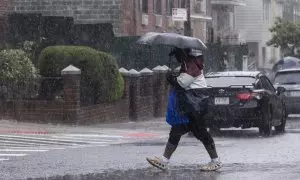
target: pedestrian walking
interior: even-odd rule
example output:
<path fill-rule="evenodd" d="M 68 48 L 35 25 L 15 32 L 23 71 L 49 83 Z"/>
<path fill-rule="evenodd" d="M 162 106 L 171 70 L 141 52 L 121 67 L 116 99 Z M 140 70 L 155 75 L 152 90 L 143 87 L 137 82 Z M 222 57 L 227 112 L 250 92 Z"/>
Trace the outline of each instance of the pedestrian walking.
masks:
<path fill-rule="evenodd" d="M 178 107 L 180 106 L 178 99 L 178 89 L 182 89 L 186 91 L 193 89 L 199 89 L 207 87 L 206 81 L 203 72 L 203 67 L 204 59 L 202 53 L 196 51 L 192 49 L 185 49 L 175 48 L 170 54 L 170 56 L 174 56 L 181 65 L 180 71 L 178 76 L 174 76 L 171 72 L 167 74 L 167 80 L 172 87 L 169 93 L 168 106 L 166 116 L 166 121 L 171 125 L 171 129 L 169 134 L 169 138 L 164 151 L 163 155 L 161 157 L 147 158 L 147 161 L 152 165 L 158 168 L 163 170 L 167 168 L 171 157 L 175 151 L 177 147 L 182 136 L 188 132 L 192 132 L 195 137 L 202 142 L 212 161 L 200 167 L 201 170 L 206 171 L 213 171 L 217 170 L 222 167 L 222 164 L 217 153 L 216 148 L 214 141 L 212 137 L 207 130 L 203 117 L 205 112 L 200 113 L 196 112 L 182 113 Z"/>

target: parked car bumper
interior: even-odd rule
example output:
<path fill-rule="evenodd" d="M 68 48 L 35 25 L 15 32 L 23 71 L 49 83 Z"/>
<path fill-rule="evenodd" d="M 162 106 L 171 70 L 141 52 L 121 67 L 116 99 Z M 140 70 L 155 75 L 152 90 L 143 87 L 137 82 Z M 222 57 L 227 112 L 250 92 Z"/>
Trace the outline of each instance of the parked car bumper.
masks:
<path fill-rule="evenodd" d="M 203 117 L 206 121 L 206 125 L 209 127 L 227 128 L 234 127 L 241 127 L 246 128 L 255 127 L 259 127 L 262 118 L 262 114 L 259 108 L 255 107 L 251 108 L 225 107 L 219 107 L 213 106 L 208 108 L 208 113 Z"/>
<path fill-rule="evenodd" d="M 286 107 L 288 115 L 289 114 L 300 114 L 300 97 L 286 97 L 285 100 Z"/>

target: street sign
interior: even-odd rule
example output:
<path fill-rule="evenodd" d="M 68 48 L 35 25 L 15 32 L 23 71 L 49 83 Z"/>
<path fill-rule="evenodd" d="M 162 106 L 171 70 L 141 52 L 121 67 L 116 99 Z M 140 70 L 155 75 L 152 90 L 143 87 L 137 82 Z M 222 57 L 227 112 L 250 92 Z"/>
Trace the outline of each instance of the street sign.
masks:
<path fill-rule="evenodd" d="M 173 8 L 172 11 L 172 20 L 175 21 L 187 21 L 187 9 L 183 8 Z"/>

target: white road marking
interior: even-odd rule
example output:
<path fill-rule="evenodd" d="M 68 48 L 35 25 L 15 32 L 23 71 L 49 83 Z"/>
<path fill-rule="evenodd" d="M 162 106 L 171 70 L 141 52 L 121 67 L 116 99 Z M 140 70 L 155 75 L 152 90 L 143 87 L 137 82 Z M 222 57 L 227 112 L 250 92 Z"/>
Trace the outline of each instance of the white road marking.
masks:
<path fill-rule="evenodd" d="M 57 138 L 64 140 L 70 140 L 68 139 L 75 140 L 86 140 L 83 142 L 96 141 L 100 141 L 111 142 L 116 140 L 116 138 L 112 139 L 107 139 L 91 138 L 86 139 L 88 138 L 86 137 L 76 137 L 63 135 L 59 136 L 60 135 L 55 135 L 50 137 Z"/>
<path fill-rule="evenodd" d="M 109 138 L 123 138 L 123 136 L 111 135 L 97 134 L 64 134 L 64 136 L 79 137 L 94 137 Z"/>
<path fill-rule="evenodd" d="M 289 117 L 294 118 L 299 118 L 300 116 L 300 114 L 290 114 Z"/>
<path fill-rule="evenodd" d="M 29 155 L 32 153 L 38 153 L 38 152 L 42 153 L 47 152 L 53 150 L 74 149 L 79 148 L 100 147 L 104 147 L 116 144 L 125 143 L 129 140 L 126 137 L 114 135 L 94 134 L 51 134 L 43 135 L 45 134 L 37 135 L 33 135 L 23 134 L 19 135 L 13 134 L 0 134 L 0 162 L 9 160 L 8 157 L 21 157 Z"/>
<path fill-rule="evenodd" d="M 0 158 L 0 161 L 8 161 L 10 159 L 6 158 Z"/>
<path fill-rule="evenodd" d="M 47 151 L 54 150 L 63 150 L 67 148 L 53 147 L 44 147 L 46 146 L 32 147 L 33 146 L 29 147 L 23 147 L 9 146 L 11 147 L 7 146 L 3 147 L 0 145 L 0 148 L 5 149 L 20 150 L 20 151 L 28 149 L 26 150 L 49 150 Z"/>
<path fill-rule="evenodd" d="M 1 156 L 4 157 L 2 156 L 9 157 L 18 157 L 25 156 L 28 154 L 0 154 L 0 158 Z"/>
<path fill-rule="evenodd" d="M 65 140 L 63 140 L 59 138 L 47 138 L 31 137 L 25 136 L 7 135 L 0 135 L 0 137 L 2 137 L 9 138 L 10 140 L 18 138 L 21 138 L 17 140 L 19 140 L 23 139 L 24 141 L 39 142 L 43 142 L 52 143 L 54 142 L 56 144 L 69 144 L 73 143 L 77 144 L 82 143 L 87 144 L 91 143 L 92 144 L 104 144 L 107 142 L 93 141 L 88 141 L 90 140 L 83 141 Z"/>
<path fill-rule="evenodd" d="M 46 152 L 50 150 L 42 149 L 0 149 L 0 152 Z"/>
<path fill-rule="evenodd" d="M 19 146 L 26 146 L 35 145 L 39 145 L 39 143 L 27 142 L 20 142 L 16 140 L 11 141 L 7 140 L 4 140 L 0 139 L 0 143 L 2 143 L 0 145 L 9 144 L 10 145 L 14 145 L 12 144 Z"/>
<path fill-rule="evenodd" d="M 23 143 L 25 142 L 37 144 L 37 143 L 42 144 L 47 144 L 64 145 L 73 145 L 77 144 L 75 142 L 71 142 L 67 143 L 68 142 L 50 141 L 52 140 L 47 141 L 45 138 L 45 140 L 41 140 L 33 138 L 23 137 L 18 137 L 14 136 L 16 137 L 2 136 L 0 134 L 0 138 L 4 138 L 9 139 L 12 143 L 12 141 L 19 142 L 23 142 Z M 18 138 L 20 139 L 17 139 Z M 75 144 L 72 144 L 73 143 Z"/>

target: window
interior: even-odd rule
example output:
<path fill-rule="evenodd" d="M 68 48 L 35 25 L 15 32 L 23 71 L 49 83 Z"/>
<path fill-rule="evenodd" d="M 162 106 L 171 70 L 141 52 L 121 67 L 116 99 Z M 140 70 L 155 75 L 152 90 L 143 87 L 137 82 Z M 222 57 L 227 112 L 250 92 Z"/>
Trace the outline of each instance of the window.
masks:
<path fill-rule="evenodd" d="M 144 13 L 148 14 L 148 0 L 140 0 L 139 7 L 140 7 L 140 11 L 143 13 Z"/>
<path fill-rule="evenodd" d="M 267 78 L 263 76 L 262 78 L 261 76 L 262 87 L 267 90 L 274 92 L 276 91 L 272 84 Z"/>
<path fill-rule="evenodd" d="M 262 47 L 262 58 L 263 64 L 265 64 L 266 58 L 266 47 Z"/>
<path fill-rule="evenodd" d="M 195 0 L 194 5 L 192 5 L 193 7 L 193 12 L 196 14 L 201 14 L 205 13 L 206 9 L 205 6 L 204 1 L 200 0 Z"/>
<path fill-rule="evenodd" d="M 263 0 L 263 15 L 264 21 L 269 21 L 270 19 L 270 7 L 271 5 L 270 0 Z"/>
<path fill-rule="evenodd" d="M 162 0 L 153 0 L 153 10 L 155 14 L 162 14 Z"/>
<path fill-rule="evenodd" d="M 178 8 L 186 8 L 186 0 L 178 0 Z"/>
<path fill-rule="evenodd" d="M 167 9 L 167 13 L 168 15 L 172 15 L 172 10 L 174 7 L 174 0 L 166 0 L 167 6 L 166 4 Z"/>
<path fill-rule="evenodd" d="M 293 71 L 289 72 L 283 72 L 277 73 L 275 77 L 275 81 L 274 83 L 278 85 L 279 84 L 285 85 L 292 84 L 292 85 L 296 84 L 300 84 L 300 71 L 296 71 L 292 72 Z"/>
<path fill-rule="evenodd" d="M 261 80 L 257 80 L 255 83 L 256 89 L 263 89 L 262 83 Z"/>
<path fill-rule="evenodd" d="M 255 82 L 255 78 L 251 77 L 247 77 L 229 76 L 213 76 L 209 77 L 209 75 L 206 79 L 208 86 L 215 87 L 221 87 L 238 86 L 253 86 L 251 85 Z"/>

